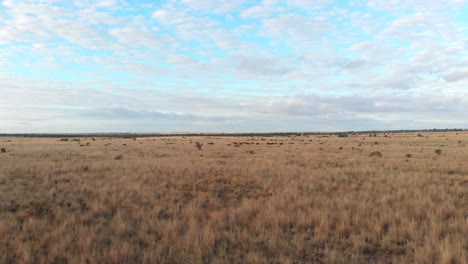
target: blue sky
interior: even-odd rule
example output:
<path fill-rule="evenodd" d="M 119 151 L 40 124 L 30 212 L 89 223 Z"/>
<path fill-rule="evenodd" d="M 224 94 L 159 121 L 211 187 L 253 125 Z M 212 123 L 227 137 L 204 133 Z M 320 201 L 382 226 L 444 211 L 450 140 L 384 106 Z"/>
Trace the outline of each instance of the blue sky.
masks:
<path fill-rule="evenodd" d="M 468 0 L 406 0 L 319 0 L 251 1 L 179 0 L 157 1 L 113 0 L 36 0 L 20 1 L 2 0 L 0 7 L 0 133 L 21 132 L 177 132 L 306 131 L 323 131 L 393 129 L 468 128 Z"/>

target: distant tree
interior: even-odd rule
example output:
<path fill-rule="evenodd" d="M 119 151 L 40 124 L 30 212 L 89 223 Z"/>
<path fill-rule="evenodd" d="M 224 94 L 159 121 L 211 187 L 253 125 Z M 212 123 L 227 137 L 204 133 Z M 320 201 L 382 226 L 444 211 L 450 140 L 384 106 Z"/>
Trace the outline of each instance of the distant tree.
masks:
<path fill-rule="evenodd" d="M 198 150 L 202 150 L 203 144 L 204 143 L 196 142 L 195 141 L 195 145 Z"/>

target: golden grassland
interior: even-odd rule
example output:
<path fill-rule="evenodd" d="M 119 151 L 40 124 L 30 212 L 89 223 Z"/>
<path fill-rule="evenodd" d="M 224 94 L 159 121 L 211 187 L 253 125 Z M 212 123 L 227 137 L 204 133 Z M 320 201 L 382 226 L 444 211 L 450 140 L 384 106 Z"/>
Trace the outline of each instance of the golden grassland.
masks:
<path fill-rule="evenodd" d="M 0 154 L 0 263 L 295 263 L 468 263 L 468 132 L 427 133 L 377 134 L 376 138 L 365 134 L 342 137 L 327 135 L 284 137 L 168 137 L 128 139 L 86 138 L 65 141 L 55 138 L 0 138 L 0 145 L 6 152 Z M 196 141 L 204 143 L 201 151 L 195 147 Z"/>

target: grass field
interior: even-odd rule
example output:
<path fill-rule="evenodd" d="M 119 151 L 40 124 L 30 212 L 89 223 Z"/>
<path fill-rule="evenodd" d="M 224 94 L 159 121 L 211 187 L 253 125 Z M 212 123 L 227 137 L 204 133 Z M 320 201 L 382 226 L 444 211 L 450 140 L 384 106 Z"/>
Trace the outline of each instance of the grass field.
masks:
<path fill-rule="evenodd" d="M 328 135 L 281 137 L 169 137 L 125 139 L 87 138 L 62 140 L 58 138 L 0 138 L 0 147 L 6 150 L 0 154 L 0 263 L 295 263 L 468 263 L 468 132 L 427 133 L 416 133 L 336 136 Z M 195 142 L 204 143 L 201 150 L 196 149 Z"/>

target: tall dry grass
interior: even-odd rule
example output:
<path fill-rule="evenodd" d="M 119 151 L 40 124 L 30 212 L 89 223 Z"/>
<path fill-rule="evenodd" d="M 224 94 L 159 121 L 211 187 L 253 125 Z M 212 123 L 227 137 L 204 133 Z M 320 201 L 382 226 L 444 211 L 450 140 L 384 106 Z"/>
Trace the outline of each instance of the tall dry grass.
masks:
<path fill-rule="evenodd" d="M 253 138 L 249 137 L 148 138 L 129 139 L 82 139 L 78 142 L 55 139 L 0 138 L 0 147 L 6 148 L 6 153 L 0 153 L 0 263 L 364 263 L 467 263 L 468 253 L 468 133 L 425 133 L 422 137 L 416 134 L 360 135 L 346 137 L 328 136 Z M 204 143 L 202 151 L 195 148 L 195 142 Z M 435 154 L 435 149 L 442 149 L 441 155 Z M 374 151 L 382 154 L 370 156 Z"/>

